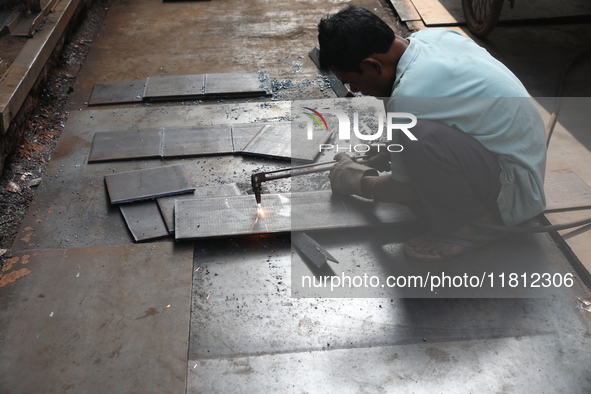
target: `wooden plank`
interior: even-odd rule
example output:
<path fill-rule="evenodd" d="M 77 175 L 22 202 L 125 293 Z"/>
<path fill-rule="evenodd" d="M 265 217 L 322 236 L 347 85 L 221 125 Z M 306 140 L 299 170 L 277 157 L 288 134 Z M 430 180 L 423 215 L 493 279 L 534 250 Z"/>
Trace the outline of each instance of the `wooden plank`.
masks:
<path fill-rule="evenodd" d="M 286 194 L 273 194 L 263 195 L 262 205 L 265 212 L 264 216 L 258 215 L 255 199 L 252 195 L 245 196 L 223 197 L 179 200 L 175 201 L 175 236 L 176 240 L 263 234 L 294 231 L 322 230 L 373 226 L 391 224 L 405 224 L 416 219 L 404 205 L 381 203 L 354 197 L 334 194 L 330 191 L 315 191 Z"/>
<path fill-rule="evenodd" d="M 312 140 L 304 139 L 300 139 L 297 144 L 292 144 L 291 127 L 291 122 L 278 122 L 280 123 L 266 124 L 242 151 L 245 154 L 274 158 L 309 162 L 313 161 L 319 154 L 319 145 L 327 142 L 331 136 L 330 132 L 321 130 L 315 132 Z"/>
<path fill-rule="evenodd" d="M 169 233 L 156 201 L 142 201 L 133 203 L 120 205 L 120 210 L 130 231 L 136 242 L 160 238 L 168 235 Z"/>
<path fill-rule="evenodd" d="M 591 207 L 591 187 L 573 172 L 569 169 L 557 171 L 547 171 L 545 179 L 546 211 L 575 208 Z"/>
<path fill-rule="evenodd" d="M 155 128 L 153 129 L 104 132 L 98 132 L 94 134 L 88 162 L 94 162 L 148 158 L 159 158 L 161 155 L 161 148 L 162 128 Z"/>
<path fill-rule="evenodd" d="M 166 197 L 158 198 L 157 203 L 169 234 L 174 232 L 174 212 L 175 200 L 208 197 L 218 197 L 240 195 L 242 194 L 235 183 L 231 183 L 229 184 L 218 185 L 212 186 L 198 187 L 191 193 Z"/>
<path fill-rule="evenodd" d="M 551 0 L 543 0 L 529 1 L 516 1 L 514 9 L 512 9 L 506 3 L 501 11 L 500 20 L 520 20 L 549 19 L 559 17 L 569 17 L 576 16 L 591 15 L 591 3 L 587 0 L 572 0 L 559 2 Z M 461 1 L 457 0 L 411 0 L 414 6 L 427 26 L 431 26 L 457 24 L 465 23 L 465 18 L 463 13 Z"/>
<path fill-rule="evenodd" d="M 106 104 L 127 103 L 142 102 L 146 83 L 146 80 L 134 80 L 132 81 L 111 82 L 97 83 L 94 84 L 88 104 L 89 106 Z"/>
<path fill-rule="evenodd" d="M 421 18 L 418 12 L 414 6 L 411 0 L 389 0 L 395 9 L 401 21 L 405 22 L 410 21 L 420 21 Z"/>
<path fill-rule="evenodd" d="M 105 175 L 105 180 L 111 203 L 112 204 L 117 204 L 150 199 L 172 195 L 192 192 L 195 188 L 183 165 L 174 165 Z"/>
<path fill-rule="evenodd" d="M 208 155 L 233 153 L 232 133 L 230 125 L 214 125 L 212 126 L 202 126 L 175 128 L 165 128 L 163 133 L 162 154 L 162 158 Z"/>
<path fill-rule="evenodd" d="M 146 81 L 145 90 L 143 96 L 146 99 L 153 100 L 173 98 L 179 99 L 184 98 L 198 97 L 204 95 L 205 81 L 205 74 L 198 74 L 194 75 L 159 76 L 152 77 L 148 77 Z"/>
<path fill-rule="evenodd" d="M 268 94 L 268 90 L 260 79 L 259 73 L 256 72 L 252 73 L 232 73 L 206 74 L 205 79 L 205 85 L 204 92 L 206 96 L 260 96 Z"/>

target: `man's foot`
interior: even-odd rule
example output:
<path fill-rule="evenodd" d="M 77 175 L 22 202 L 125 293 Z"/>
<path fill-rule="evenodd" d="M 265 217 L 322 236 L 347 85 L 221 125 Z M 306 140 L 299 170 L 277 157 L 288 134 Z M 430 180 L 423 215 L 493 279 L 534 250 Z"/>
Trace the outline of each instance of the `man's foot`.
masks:
<path fill-rule="evenodd" d="M 503 235 L 485 230 L 469 225 L 464 225 L 455 231 L 453 236 L 442 234 L 430 234 L 422 235 L 409 241 L 404 250 L 406 256 L 416 261 L 423 262 L 438 262 L 447 260 L 451 258 L 459 256 L 467 252 L 489 244 L 503 237 Z M 493 219 L 492 215 L 487 215 L 478 221 L 486 223 L 493 223 L 497 225 L 498 221 Z M 478 235 L 480 240 L 476 241 L 470 240 L 470 235 Z M 466 234 L 466 239 L 462 238 L 462 234 Z"/>

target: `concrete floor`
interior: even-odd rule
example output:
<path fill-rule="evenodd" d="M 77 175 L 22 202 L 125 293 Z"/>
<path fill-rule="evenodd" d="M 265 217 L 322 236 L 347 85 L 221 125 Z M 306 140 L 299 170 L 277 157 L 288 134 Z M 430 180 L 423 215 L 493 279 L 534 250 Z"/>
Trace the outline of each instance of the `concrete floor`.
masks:
<path fill-rule="evenodd" d="M 401 255 L 403 243 L 421 231 L 420 225 L 375 232 L 345 231 L 315 234 L 318 240 L 341 261 L 319 270 L 309 265 L 291 247 L 288 235 L 264 236 L 176 244 L 172 239 L 135 245 L 117 208 L 109 205 L 103 179 L 104 174 L 171 164 L 184 164 L 197 186 L 235 182 L 243 192 L 248 192 L 251 171 L 287 166 L 288 162 L 230 156 L 177 160 L 149 160 L 86 164 L 93 132 L 117 129 L 278 120 L 290 115 L 289 99 L 332 99 L 307 54 L 316 43 L 317 19 L 347 3 L 324 0 L 295 2 L 230 1 L 163 3 L 159 0 L 115 0 L 79 75 L 67 125 L 12 250 L 14 256 L 0 286 L 0 392 L 100 392 L 217 393 L 240 392 L 397 392 L 591 392 L 590 313 L 585 308 L 590 295 L 575 273 L 572 287 L 534 293 L 486 288 L 475 292 L 347 292 L 325 296 L 307 293 L 296 282 L 303 274 L 392 275 L 415 273 L 478 273 L 543 272 L 564 277 L 574 271 L 548 235 L 514 237 L 441 266 L 416 266 Z M 148 76 L 262 70 L 276 81 L 292 81 L 275 92 L 275 99 L 121 105 L 87 108 L 93 83 L 140 79 Z M 540 26 L 499 29 L 484 44 L 520 76 L 534 96 L 551 96 L 565 57 L 589 43 L 590 26 Z M 572 124 L 561 122 L 550 155 L 549 168 L 570 168 L 591 185 L 585 136 L 571 134 Z M 589 74 L 578 70 L 569 88 L 586 89 Z M 568 238 L 575 248 L 590 244 L 585 231 Z M 386 17 L 380 2 L 368 0 L 361 3 Z M 267 183 L 270 191 L 290 190 L 287 182 Z M 582 100 L 572 100 L 566 108 L 576 107 Z"/>

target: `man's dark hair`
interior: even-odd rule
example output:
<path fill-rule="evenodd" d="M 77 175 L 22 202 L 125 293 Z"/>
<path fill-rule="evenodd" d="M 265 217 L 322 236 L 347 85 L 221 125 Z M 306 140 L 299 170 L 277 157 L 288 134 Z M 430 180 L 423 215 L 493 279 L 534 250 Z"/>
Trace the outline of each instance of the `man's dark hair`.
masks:
<path fill-rule="evenodd" d="M 335 14 L 321 20 L 318 26 L 318 39 L 320 47 L 319 57 L 321 68 L 326 70 L 333 67 L 341 71 L 348 72 L 352 71 L 361 72 L 360 64 L 363 59 L 374 53 L 386 53 L 395 39 L 395 35 L 392 29 L 380 18 L 365 8 L 353 5 L 349 5 Z"/>

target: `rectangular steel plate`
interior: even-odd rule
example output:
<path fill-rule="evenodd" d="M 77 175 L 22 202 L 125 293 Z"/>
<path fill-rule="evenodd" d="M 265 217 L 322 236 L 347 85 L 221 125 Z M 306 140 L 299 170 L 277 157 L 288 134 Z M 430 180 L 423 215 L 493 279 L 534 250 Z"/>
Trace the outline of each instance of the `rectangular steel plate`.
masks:
<path fill-rule="evenodd" d="M 176 128 L 165 128 L 163 133 L 162 158 L 219 154 L 233 153 L 232 133 L 230 125 L 214 125 L 212 126 L 203 126 Z"/>
<path fill-rule="evenodd" d="M 317 191 L 286 194 L 271 194 L 262 196 L 262 205 L 266 213 L 264 217 L 258 217 L 256 202 L 252 195 L 242 196 L 176 200 L 175 205 L 175 236 L 176 240 L 243 235 L 251 235 L 295 231 L 320 230 L 342 228 L 363 227 L 388 224 L 407 223 L 416 219 L 406 207 L 398 204 L 388 204 L 364 200 L 349 196 L 336 195 L 329 191 Z"/>
<path fill-rule="evenodd" d="M 167 236 L 169 233 L 163 219 L 156 201 L 142 201 L 133 203 L 120 205 L 120 210 L 132 235 L 136 242 L 148 240 Z"/>
<path fill-rule="evenodd" d="M 98 132 L 94 134 L 88 162 L 95 162 L 117 160 L 149 158 L 159 158 L 161 155 L 160 149 L 162 133 L 162 128 L 122 131 L 102 132 Z"/>
<path fill-rule="evenodd" d="M 205 74 L 199 74 L 195 75 L 188 75 L 166 76 L 148 77 L 146 81 L 145 90 L 143 95 L 145 99 L 158 99 L 175 98 L 196 97 L 204 95 L 205 79 Z"/>
<path fill-rule="evenodd" d="M 146 80 L 134 80 L 132 81 L 111 82 L 97 83 L 94 84 L 88 104 L 88 106 L 105 104 L 126 103 L 140 102 L 143 100 L 144 92 L 146 84 Z"/>
<path fill-rule="evenodd" d="M 194 192 L 187 194 L 158 198 L 157 203 L 169 233 L 174 233 L 174 212 L 175 200 L 205 197 L 212 197 L 235 196 L 241 195 L 240 191 L 235 183 L 221 185 L 200 187 L 196 188 Z"/>
<path fill-rule="evenodd" d="M 232 73 L 210 74 L 206 74 L 205 81 L 205 95 L 210 96 L 256 96 L 265 95 L 267 92 L 259 78 L 259 73 L 256 72 L 252 73 Z"/>
<path fill-rule="evenodd" d="M 546 198 L 546 211 L 573 208 L 581 208 L 591 206 L 591 187 L 580 178 L 573 172 L 569 169 L 558 171 L 547 171 L 546 173 L 544 186 Z"/>
<path fill-rule="evenodd" d="M 111 204 L 116 204 L 157 198 L 165 196 L 192 192 L 195 188 L 183 165 L 174 165 L 105 175 L 105 180 L 110 198 Z"/>
<path fill-rule="evenodd" d="M 243 150 L 244 154 L 283 159 L 287 159 L 311 162 L 319 155 L 319 145 L 324 143 L 330 138 L 331 133 L 321 130 L 315 132 L 312 140 L 304 139 L 300 139 L 296 145 L 292 144 L 291 131 L 291 122 L 279 122 L 265 125 Z"/>
<path fill-rule="evenodd" d="M 232 125 L 232 134 L 233 146 L 234 152 L 241 152 L 257 134 L 267 123 L 253 123 L 251 124 L 238 124 Z"/>

